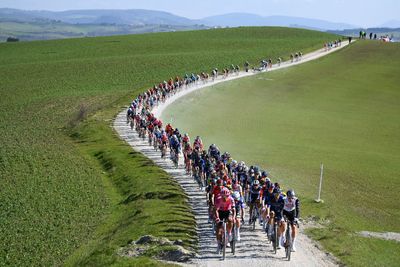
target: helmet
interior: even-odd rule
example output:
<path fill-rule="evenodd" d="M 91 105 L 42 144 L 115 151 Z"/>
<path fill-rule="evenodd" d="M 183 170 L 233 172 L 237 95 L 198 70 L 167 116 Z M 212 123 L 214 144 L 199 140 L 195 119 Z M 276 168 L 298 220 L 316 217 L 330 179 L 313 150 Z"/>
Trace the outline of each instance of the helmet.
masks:
<path fill-rule="evenodd" d="M 264 177 L 267 177 L 268 175 L 269 174 L 265 171 L 262 171 L 262 174 L 260 174 Z"/>
<path fill-rule="evenodd" d="M 255 185 L 259 185 L 260 182 L 258 180 L 254 180 L 252 184 L 254 186 Z"/>
<path fill-rule="evenodd" d="M 273 193 L 274 195 L 278 193 L 280 194 L 281 192 L 280 188 L 276 187 L 275 186 Z"/>
<path fill-rule="evenodd" d="M 217 185 L 220 186 L 223 184 L 223 180 L 222 179 L 218 179 L 217 181 Z"/>
<path fill-rule="evenodd" d="M 184 136 L 187 137 L 188 137 L 188 133 L 185 133 Z"/>
<path fill-rule="evenodd" d="M 226 197 L 230 196 L 230 192 L 229 189 L 225 188 L 224 187 L 221 191 L 221 196 Z"/>
<path fill-rule="evenodd" d="M 287 191 L 287 197 L 291 198 L 296 196 L 295 195 L 295 194 L 294 190 L 291 189 Z"/>
<path fill-rule="evenodd" d="M 240 193 L 237 191 L 235 191 L 232 196 L 233 196 L 234 200 L 239 200 L 240 198 Z"/>

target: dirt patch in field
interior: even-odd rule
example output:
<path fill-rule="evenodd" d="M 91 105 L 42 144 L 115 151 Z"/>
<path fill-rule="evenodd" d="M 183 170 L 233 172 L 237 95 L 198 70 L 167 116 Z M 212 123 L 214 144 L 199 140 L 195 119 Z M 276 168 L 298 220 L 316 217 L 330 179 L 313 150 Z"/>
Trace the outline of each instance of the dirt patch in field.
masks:
<path fill-rule="evenodd" d="M 376 232 L 364 231 L 360 231 L 362 232 L 358 232 L 359 235 L 364 237 L 385 239 L 386 240 L 390 240 L 400 242 L 400 233 L 392 232 Z"/>

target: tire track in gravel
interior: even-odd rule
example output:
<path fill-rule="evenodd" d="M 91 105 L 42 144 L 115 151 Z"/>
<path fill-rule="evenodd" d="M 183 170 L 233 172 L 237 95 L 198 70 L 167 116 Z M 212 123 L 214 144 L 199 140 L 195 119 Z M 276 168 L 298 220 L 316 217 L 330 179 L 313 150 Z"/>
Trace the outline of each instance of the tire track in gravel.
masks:
<path fill-rule="evenodd" d="M 248 225 L 246 224 L 241 227 L 241 241 L 237 243 L 235 256 L 231 254 L 228 247 L 225 261 L 220 260 L 221 256 L 216 254 L 216 244 L 215 237 L 212 232 L 211 225 L 208 221 L 208 212 L 205 194 L 191 176 L 186 175 L 182 157 L 180 158 L 179 167 L 176 169 L 168 158 L 168 152 L 166 159 L 161 159 L 159 151 L 155 151 L 153 147 L 148 145 L 147 140 L 142 140 L 135 131 L 132 131 L 126 121 L 126 106 L 117 116 L 113 124 L 114 129 L 119 135 L 121 139 L 125 141 L 135 150 L 142 153 L 174 178 L 189 196 L 189 203 L 192 209 L 196 219 L 197 226 L 196 230 L 199 238 L 198 248 L 199 248 L 197 257 L 190 263 L 185 265 L 208 266 L 247 266 L 245 267 L 255 266 L 337 266 L 337 260 L 329 254 L 321 251 L 317 244 L 304 234 L 301 227 L 300 232 L 296 242 L 297 251 L 292 254 L 292 259 L 289 263 L 284 257 L 284 249 L 278 250 L 277 254 L 272 253 L 272 245 L 268 243 L 266 235 L 262 231 L 261 226 L 257 225 L 255 231 L 250 230 Z M 159 117 L 165 108 L 179 98 L 194 91 L 222 82 L 253 75 L 259 73 L 247 72 L 240 72 L 240 75 L 232 75 L 226 78 L 219 78 L 214 81 L 195 85 L 181 90 L 161 104 L 153 109 L 154 116 Z M 304 63 L 326 55 L 348 45 L 348 43 L 343 42 L 341 47 L 335 48 L 328 51 L 320 50 L 304 55 L 301 61 L 295 62 L 283 62 L 280 66 L 274 65 L 269 71 L 280 69 Z"/>

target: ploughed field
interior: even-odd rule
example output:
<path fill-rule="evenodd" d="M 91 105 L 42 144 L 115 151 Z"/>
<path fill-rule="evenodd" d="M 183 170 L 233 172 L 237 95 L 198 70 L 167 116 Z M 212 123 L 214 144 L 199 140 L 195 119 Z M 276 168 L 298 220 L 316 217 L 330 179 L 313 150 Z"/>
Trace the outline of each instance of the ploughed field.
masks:
<path fill-rule="evenodd" d="M 207 146 L 215 142 L 222 151 L 229 151 L 236 160 L 244 160 L 248 165 L 258 165 L 270 171 L 273 180 L 281 183 L 285 189 L 294 188 L 302 202 L 302 216 L 322 224 L 322 228 L 309 230 L 310 234 L 348 265 L 357 266 L 384 266 L 400 262 L 400 243 L 359 237 L 356 232 L 364 230 L 400 232 L 400 212 L 396 201 L 400 184 L 400 89 L 400 48 L 399 44 L 367 41 L 358 41 L 350 46 L 323 58 L 294 67 L 261 74 L 223 83 L 195 92 L 176 101 L 165 110 L 162 117 L 164 122 L 171 122 L 183 132 L 187 132 L 192 136 L 200 135 Z M 322 192 L 323 204 L 315 204 L 319 180 L 319 165 L 324 162 L 324 178 Z"/>
<path fill-rule="evenodd" d="M 300 50 L 304 53 L 321 47 L 324 42 L 334 40 L 337 36 L 319 32 L 295 29 L 258 27 L 187 32 L 167 33 L 0 44 L 0 218 L 0 264 L 16 266 L 59 265 L 63 263 L 95 266 L 117 264 L 155 264 L 146 257 L 133 260 L 119 258 L 115 253 L 118 248 L 145 234 L 167 237 L 172 240 L 182 239 L 186 248 L 195 245 L 194 221 L 180 188 L 169 176 L 119 140 L 112 130 L 110 124 L 115 115 L 138 94 L 154 84 L 173 76 L 191 72 L 209 71 L 215 67 L 222 68 L 233 63 L 242 65 L 245 60 L 256 63 L 263 58 L 289 58 L 289 54 Z"/>

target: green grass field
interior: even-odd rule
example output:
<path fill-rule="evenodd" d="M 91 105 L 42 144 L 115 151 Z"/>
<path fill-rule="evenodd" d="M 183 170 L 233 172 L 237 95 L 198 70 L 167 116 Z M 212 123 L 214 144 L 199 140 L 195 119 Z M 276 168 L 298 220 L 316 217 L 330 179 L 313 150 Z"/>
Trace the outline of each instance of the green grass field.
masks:
<path fill-rule="evenodd" d="M 166 174 L 121 141 L 110 126 L 112 119 L 132 98 L 154 83 L 172 76 L 224 67 L 232 63 L 241 65 L 246 60 L 257 63 L 260 58 L 282 56 L 287 58 L 291 52 L 301 50 L 305 52 L 320 48 L 323 43 L 336 37 L 325 33 L 303 30 L 279 28 L 240 28 L 231 29 L 91 38 L 0 44 L 0 175 L 1 179 L 0 196 L 0 265 L 25 266 L 52 265 L 130 265 L 157 264 L 148 258 L 133 260 L 122 259 L 116 256 L 116 249 L 145 234 L 152 234 L 173 239 L 182 239 L 187 247 L 195 245 L 194 222 L 179 186 Z M 168 225 L 161 221 L 172 221 Z"/>
<path fill-rule="evenodd" d="M 251 165 L 258 165 L 269 170 L 274 180 L 281 182 L 286 189 L 294 188 L 302 200 L 303 217 L 314 216 L 325 228 L 310 230 L 311 234 L 346 264 L 353 266 L 392 266 L 400 261 L 400 243 L 358 237 L 354 232 L 363 230 L 400 232 L 400 212 L 395 202 L 400 186 L 400 122 L 400 93 L 399 89 L 400 47 L 397 43 L 384 44 L 380 42 L 360 41 L 326 57 L 298 66 L 228 82 L 199 91 L 180 99 L 168 108 L 163 115 L 164 121 L 170 121 L 181 130 L 186 130 L 192 135 L 201 135 L 206 144 L 215 143 L 224 151 L 229 151 L 234 157 Z M 319 164 L 324 163 L 324 180 L 322 196 L 325 204 L 317 204 L 312 200 L 316 198 L 319 179 Z"/>

